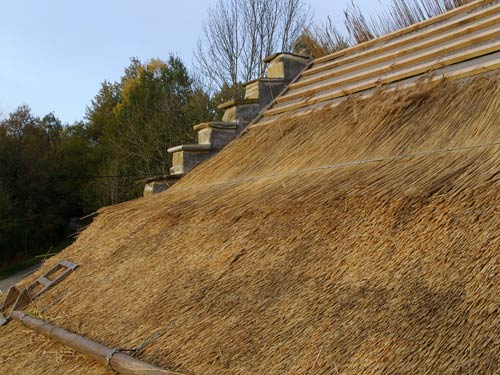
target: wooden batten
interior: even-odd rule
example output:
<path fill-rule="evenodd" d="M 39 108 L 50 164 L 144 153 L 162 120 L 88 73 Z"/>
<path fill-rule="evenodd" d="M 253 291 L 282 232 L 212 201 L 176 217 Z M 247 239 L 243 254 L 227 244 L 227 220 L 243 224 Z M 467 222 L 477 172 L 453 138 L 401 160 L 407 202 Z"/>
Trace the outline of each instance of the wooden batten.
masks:
<path fill-rule="evenodd" d="M 345 49 L 314 60 L 315 65 L 329 61 L 367 48 L 372 47 L 397 38 L 409 33 L 417 31 L 440 22 L 448 20 L 458 15 L 472 11 L 478 8 L 495 2 L 497 0 L 478 0 L 457 8 L 440 15 L 404 28 L 385 35 L 378 38 L 367 41 Z"/>
<path fill-rule="evenodd" d="M 320 91 L 313 88 L 302 93 L 301 97 L 305 99 L 296 103 L 273 108 L 265 112 L 263 116 L 269 116 L 301 108 L 313 104 L 333 99 L 339 97 L 363 91 L 372 88 L 421 74 L 463 61 L 489 54 L 500 50 L 500 42 L 496 41 L 491 43 L 448 56 L 444 58 L 421 64 L 383 76 L 371 76 L 368 80 L 357 83 L 351 86 L 340 88 L 332 92 L 318 96 L 310 97 Z"/>
<path fill-rule="evenodd" d="M 423 49 L 430 48 L 453 40 L 461 36 L 466 36 L 472 33 L 500 23 L 500 14 L 484 20 L 478 23 L 465 28 L 448 32 L 429 39 L 425 39 L 413 37 L 418 43 L 408 47 L 400 46 L 404 48 L 393 50 L 395 47 L 389 45 L 383 46 L 379 49 L 374 49 L 362 54 L 358 54 L 341 61 L 336 61 L 330 65 L 324 65 L 314 71 L 314 68 L 304 72 L 304 76 L 309 76 L 320 72 L 338 67 L 339 68 L 325 74 L 303 79 L 291 85 L 290 88 L 299 88 L 337 76 L 368 67 L 405 56 Z M 500 11 L 500 4 L 496 11 Z M 394 51 L 384 54 L 385 51 Z M 445 49 L 450 48 L 446 45 Z M 468 41 L 473 38 L 467 38 Z M 347 64 L 354 63 L 350 65 Z"/>
<path fill-rule="evenodd" d="M 463 40 L 456 41 L 445 46 L 439 46 L 431 49 L 423 53 L 409 58 L 398 60 L 393 60 L 392 64 L 388 64 L 369 70 L 360 72 L 356 66 L 346 71 L 355 73 L 350 75 L 329 83 L 317 85 L 305 90 L 291 92 L 287 95 L 277 98 L 278 103 L 287 101 L 301 97 L 305 97 L 340 86 L 394 71 L 412 66 L 416 66 L 429 60 L 439 58 L 444 55 L 491 40 L 500 36 L 500 29 L 494 29 Z M 465 60 L 469 58 L 470 51 L 464 51 L 441 59 L 439 61 L 454 63 L 458 61 Z M 319 82 L 333 78 L 344 73 L 341 69 L 320 77 Z M 430 70 L 436 69 L 439 62 L 428 65 Z M 471 51 L 480 50 L 482 48 L 476 48 Z M 486 54 L 481 51 L 480 54 Z"/>
<path fill-rule="evenodd" d="M 455 78 L 461 75 L 475 75 L 477 71 L 485 70 L 489 73 L 500 60 L 500 3 L 496 0 L 480 0 L 454 9 L 441 15 L 389 34 L 312 61 L 260 115 L 250 124 L 252 128 L 260 123 L 267 123 L 279 117 L 308 112 L 331 104 L 348 95 L 355 94 L 365 95 L 381 87 L 390 88 L 395 85 L 404 86 L 413 82 L 423 76 L 432 74 Z"/>
<path fill-rule="evenodd" d="M 487 74 L 500 69 L 500 60 L 495 60 L 490 62 L 482 63 L 468 67 L 459 69 L 446 74 L 435 76 L 429 79 L 430 82 L 434 82 L 445 78 L 451 80 L 458 80 L 465 79 L 483 74 Z M 249 130 L 274 124 L 279 114 L 265 116 L 265 120 L 252 124 L 246 129 Z M 304 108 L 304 110 L 290 114 L 286 114 L 287 118 L 294 118 L 307 116 L 319 108 Z M 387 89 L 388 90 L 403 89 L 408 89 L 414 87 L 418 82 L 411 82 L 403 85 L 398 85 Z M 332 103 L 328 102 L 320 108 L 333 108 L 342 103 L 337 101 Z M 360 97 L 360 99 L 369 97 L 372 93 L 363 93 Z"/>

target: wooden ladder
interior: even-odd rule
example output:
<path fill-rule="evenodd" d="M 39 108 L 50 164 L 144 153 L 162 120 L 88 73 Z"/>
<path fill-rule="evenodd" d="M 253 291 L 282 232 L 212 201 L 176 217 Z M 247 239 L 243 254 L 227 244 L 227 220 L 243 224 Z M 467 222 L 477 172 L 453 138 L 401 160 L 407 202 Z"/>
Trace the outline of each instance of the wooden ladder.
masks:
<path fill-rule="evenodd" d="M 73 271 L 78 267 L 78 265 L 66 260 L 62 260 L 37 279 L 25 289 L 21 289 L 14 285 L 10 288 L 4 301 L 0 308 L 0 326 L 5 324 L 11 319 L 3 315 L 9 310 L 11 312 L 17 310 L 23 310 L 29 303 L 37 298 L 49 289 L 62 281 Z"/>

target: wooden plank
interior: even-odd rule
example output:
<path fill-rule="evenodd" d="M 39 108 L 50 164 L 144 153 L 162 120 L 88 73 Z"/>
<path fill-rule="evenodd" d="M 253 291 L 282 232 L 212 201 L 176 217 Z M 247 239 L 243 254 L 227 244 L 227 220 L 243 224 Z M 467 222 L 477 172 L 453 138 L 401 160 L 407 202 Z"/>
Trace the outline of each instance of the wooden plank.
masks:
<path fill-rule="evenodd" d="M 478 23 L 459 30 L 457 30 L 429 39 L 425 39 L 419 43 L 407 48 L 397 50 L 383 55 L 377 56 L 367 59 L 362 59 L 367 56 L 357 58 L 352 65 L 344 67 L 341 64 L 340 68 L 324 74 L 309 78 L 305 78 L 290 86 L 291 89 L 299 88 L 337 76 L 339 76 L 350 72 L 394 59 L 402 57 L 406 55 L 444 43 L 472 33 L 488 27 L 500 24 L 500 15 L 494 16 L 496 17 L 486 19 Z"/>
<path fill-rule="evenodd" d="M 21 291 L 21 292 L 18 296 L 16 300 L 16 301 L 12 307 L 12 310 L 21 310 L 25 308 L 32 300 L 32 299 L 27 290 L 25 289 Z"/>
<path fill-rule="evenodd" d="M 314 63 L 312 68 L 304 72 L 302 76 L 308 76 L 316 73 L 334 68 L 354 61 L 402 47 L 419 40 L 431 37 L 464 25 L 471 22 L 497 14 L 500 10 L 500 3 L 458 20 L 440 25 L 425 31 L 411 34 L 405 37 L 377 47 L 372 49 L 362 51 L 358 53 L 317 66 Z"/>
<path fill-rule="evenodd" d="M 315 86 L 311 88 L 303 90 L 293 90 L 287 95 L 277 98 L 276 101 L 280 103 L 304 96 L 310 96 L 322 91 L 328 90 L 337 87 L 386 73 L 421 63 L 431 59 L 439 57 L 449 53 L 482 43 L 500 36 L 500 27 L 493 30 L 481 33 L 473 37 L 468 38 L 443 46 L 438 46 L 421 54 L 397 61 L 363 72 L 351 75 L 342 79 Z M 330 78 L 325 76 L 325 79 Z"/>
<path fill-rule="evenodd" d="M 0 306 L 0 311 L 3 311 L 12 305 L 16 300 L 21 292 L 21 291 L 17 286 L 13 285 L 9 288 L 9 289 L 5 299 L 1 307 Z"/>
<path fill-rule="evenodd" d="M 436 23 L 444 21 L 464 13 L 469 12 L 475 9 L 495 2 L 497 0 L 479 0 L 462 6 L 440 15 L 393 32 L 372 40 L 367 41 L 334 53 L 314 60 L 314 64 L 323 63 L 351 53 L 365 49 L 401 36 L 421 29 L 432 25 Z"/>
<path fill-rule="evenodd" d="M 500 70 L 500 58 L 490 62 L 478 64 L 473 66 L 459 69 L 448 73 L 440 74 L 430 78 L 431 83 L 444 78 L 452 80 L 458 80 L 472 77 L 477 75 L 484 74 L 497 70 Z M 300 117 L 308 115 L 317 110 L 327 108 L 333 108 L 342 102 L 338 102 L 333 104 L 327 104 L 321 108 L 310 109 L 303 112 L 290 114 L 286 115 L 287 119 L 292 118 Z M 270 116 L 266 116 L 264 121 L 261 121 L 252 125 L 247 128 L 248 131 L 252 129 L 274 124 L 279 118 L 277 119 Z M 401 86 L 392 87 L 387 90 L 406 89 L 416 86 L 417 82 L 411 82 L 413 83 L 408 83 Z M 365 96 L 369 97 L 371 94 Z"/>
<path fill-rule="evenodd" d="M 63 272 L 56 276 L 52 282 L 52 284 L 51 286 L 55 285 L 60 282 L 64 279 L 69 276 L 69 274 L 74 270 L 69 269 L 65 269 Z"/>
<path fill-rule="evenodd" d="M 52 281 L 47 278 L 43 276 L 37 279 L 37 281 L 45 287 L 50 287 L 52 285 Z"/>
<path fill-rule="evenodd" d="M 66 260 L 62 260 L 58 263 L 65 267 L 72 270 L 76 269 L 78 266 L 78 265 L 72 262 Z"/>
<path fill-rule="evenodd" d="M 11 314 L 11 318 L 19 322 L 25 326 L 53 340 L 93 359 L 95 361 L 103 365 L 107 365 L 117 373 L 125 375 L 163 375 L 172 373 L 168 371 L 155 366 L 149 363 L 140 360 L 122 352 L 116 351 L 112 348 L 103 345 L 97 342 L 76 334 L 42 320 L 32 317 L 20 311 L 15 311 Z"/>
<path fill-rule="evenodd" d="M 500 42 L 496 41 L 467 51 L 451 55 L 444 58 L 436 60 L 406 69 L 387 76 L 373 79 L 342 89 L 337 90 L 331 93 L 283 106 L 273 108 L 265 112 L 263 116 L 269 116 L 304 107 L 313 104 L 366 90 L 370 88 L 375 87 L 414 76 L 437 69 L 463 61 L 488 54 L 500 50 Z"/>

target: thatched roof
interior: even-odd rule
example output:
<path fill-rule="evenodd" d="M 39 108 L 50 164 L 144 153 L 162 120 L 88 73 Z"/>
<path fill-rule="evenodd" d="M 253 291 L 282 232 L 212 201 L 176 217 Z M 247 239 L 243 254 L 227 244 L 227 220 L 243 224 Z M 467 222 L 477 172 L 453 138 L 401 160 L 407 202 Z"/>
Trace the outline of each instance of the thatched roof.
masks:
<path fill-rule="evenodd" d="M 499 372 L 498 343 L 500 328 L 500 276 L 498 268 L 500 241 L 500 80 L 498 75 L 464 82 L 440 81 L 401 91 L 380 92 L 366 99 L 349 98 L 336 107 L 250 130 L 210 160 L 200 166 L 165 193 L 105 208 L 77 242 L 47 264 L 65 258 L 81 265 L 69 278 L 27 308 L 30 313 L 112 347 L 132 347 L 159 331 L 164 334 L 146 347 L 140 358 L 182 374 L 449 374 L 466 373 L 491 374 Z M 0 374 L 107 374 L 106 369 L 12 322 L 0 329 Z"/>

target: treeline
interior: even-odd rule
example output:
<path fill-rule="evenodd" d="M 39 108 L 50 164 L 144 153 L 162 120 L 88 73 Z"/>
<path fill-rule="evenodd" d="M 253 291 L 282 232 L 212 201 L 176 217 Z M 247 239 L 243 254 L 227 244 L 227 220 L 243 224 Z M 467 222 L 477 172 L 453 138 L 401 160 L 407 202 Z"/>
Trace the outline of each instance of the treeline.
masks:
<path fill-rule="evenodd" d="M 64 126 L 54 114 L 49 114 L 41 118 L 34 115 L 28 106 L 21 106 L 0 123 L 0 265 L 8 261 L 17 260 L 42 252 L 70 234 L 67 228 L 70 219 L 80 217 L 101 207 L 131 199 L 140 195 L 143 185 L 136 182 L 146 177 L 167 174 L 170 163 L 168 147 L 193 141 L 192 125 L 216 117 L 213 101 L 195 82 L 180 59 L 172 56 L 166 61 L 156 59 L 143 63 L 137 59 L 133 59 L 118 82 L 104 82 L 87 110 L 85 121 Z"/>
<path fill-rule="evenodd" d="M 81 156 L 85 156 L 85 144 L 79 142 L 83 128 L 82 124 L 64 128 L 61 123 L 54 115 L 50 114 L 42 118 L 34 117 L 27 106 L 21 106 L 0 124 L 0 260 L 8 260 L 14 257 L 24 258 L 40 247 L 59 240 L 68 218 L 81 213 L 82 191 L 78 180 L 65 178 L 64 174 L 71 170 L 72 175 L 86 174 L 85 167 L 81 162 Z"/>

